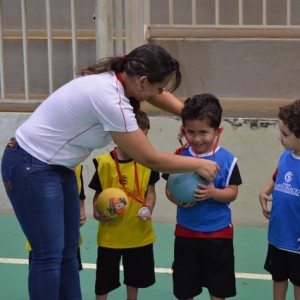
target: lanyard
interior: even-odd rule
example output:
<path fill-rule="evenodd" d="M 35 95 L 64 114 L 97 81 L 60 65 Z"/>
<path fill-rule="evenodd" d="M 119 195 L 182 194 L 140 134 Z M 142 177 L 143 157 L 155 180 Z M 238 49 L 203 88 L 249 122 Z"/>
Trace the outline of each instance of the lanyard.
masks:
<path fill-rule="evenodd" d="M 138 177 L 137 163 L 134 160 L 134 170 L 135 180 L 135 184 L 137 191 L 138 197 L 136 196 L 126 189 L 125 185 L 121 172 L 118 160 L 117 151 L 116 153 L 116 148 L 114 148 L 113 153 L 113 155 L 117 170 L 120 183 L 122 184 L 123 189 L 127 196 L 131 197 L 132 198 L 136 201 L 144 205 L 145 207 L 145 201 L 141 195 L 139 182 Z"/>
<path fill-rule="evenodd" d="M 217 138 L 214 144 L 212 154 L 212 160 L 214 160 L 214 155 L 219 143 L 220 138 L 222 131 L 223 133 L 224 128 L 222 127 L 219 128 L 219 133 Z M 183 150 L 189 146 L 189 143 L 183 144 L 181 139 L 179 139 L 179 141 L 182 146 L 182 147 L 176 150 L 175 153 L 176 154 L 180 154 Z M 199 158 L 199 155 L 192 149 L 196 157 Z M 185 137 L 186 139 L 186 133 L 184 133 Z"/>

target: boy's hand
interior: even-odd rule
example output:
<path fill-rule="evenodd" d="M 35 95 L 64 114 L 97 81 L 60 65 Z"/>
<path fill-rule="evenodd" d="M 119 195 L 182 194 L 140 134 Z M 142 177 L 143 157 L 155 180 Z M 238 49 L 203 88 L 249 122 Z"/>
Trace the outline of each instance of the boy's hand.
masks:
<path fill-rule="evenodd" d="M 104 214 L 106 213 L 99 213 L 96 205 L 96 203 L 95 201 L 93 208 L 93 214 L 94 218 L 98 221 L 108 222 L 112 222 L 115 221 L 116 218 L 110 217 L 108 217 Z"/>
<path fill-rule="evenodd" d="M 268 207 L 268 203 L 272 201 L 272 200 L 271 196 L 268 196 L 268 195 L 264 193 L 260 193 L 259 196 L 260 203 L 262 208 L 262 212 L 264 216 L 268 219 L 270 219 L 270 216 L 271 212 L 269 208 Z"/>
<path fill-rule="evenodd" d="M 196 202 L 186 203 L 185 203 L 178 201 L 174 198 L 172 197 L 170 192 L 168 188 L 166 188 L 166 195 L 169 200 L 173 203 L 178 206 L 187 208 L 192 207 L 198 202 L 194 201 Z"/>
<path fill-rule="evenodd" d="M 145 206 L 141 208 L 138 213 L 137 216 L 139 218 L 143 221 L 151 220 L 152 211 L 151 211 L 149 207 Z"/>
<path fill-rule="evenodd" d="M 86 221 L 86 215 L 85 211 L 84 200 L 80 200 L 80 226 L 82 226 Z"/>
<path fill-rule="evenodd" d="M 214 198 L 213 196 L 213 192 L 215 188 L 214 184 L 212 183 L 208 183 L 207 185 L 203 184 L 200 184 L 198 185 L 200 189 L 195 190 L 194 196 L 195 196 L 196 201 L 203 201 L 207 199 Z"/>

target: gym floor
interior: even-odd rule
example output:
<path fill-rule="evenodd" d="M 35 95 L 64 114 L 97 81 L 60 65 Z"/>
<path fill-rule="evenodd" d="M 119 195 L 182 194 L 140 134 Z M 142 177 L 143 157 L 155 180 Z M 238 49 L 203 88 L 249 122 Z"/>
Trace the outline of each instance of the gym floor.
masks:
<path fill-rule="evenodd" d="M 263 268 L 267 247 L 267 228 L 243 227 L 236 227 L 234 240 L 235 248 L 237 287 L 237 296 L 229 299 L 240 300 L 272 300 L 272 283 L 270 275 Z M 1 242 L 0 253 L 0 291 L 2 300 L 21 300 L 28 299 L 27 284 L 28 267 L 27 260 L 28 253 L 25 248 L 25 240 L 18 223 L 14 215 L 0 214 L 0 238 Z M 172 277 L 170 268 L 172 263 L 173 256 L 174 224 L 154 223 L 154 228 L 157 239 L 154 245 L 156 273 L 156 284 L 151 287 L 139 290 L 139 300 L 175 300 L 172 291 Z M 90 300 L 95 299 L 94 292 L 95 268 L 95 264 L 97 249 L 96 242 L 97 222 L 89 218 L 81 230 L 83 238 L 83 244 L 81 248 L 82 261 L 84 265 L 84 269 L 80 272 L 82 292 L 84 300 Z M 110 293 L 109 300 L 119 300 L 126 299 L 126 292 L 125 287 L 123 284 L 120 288 Z M 209 295 L 205 289 L 203 293 L 194 299 L 209 299 Z M 293 299 L 293 289 L 291 284 L 288 290 L 287 300 Z"/>

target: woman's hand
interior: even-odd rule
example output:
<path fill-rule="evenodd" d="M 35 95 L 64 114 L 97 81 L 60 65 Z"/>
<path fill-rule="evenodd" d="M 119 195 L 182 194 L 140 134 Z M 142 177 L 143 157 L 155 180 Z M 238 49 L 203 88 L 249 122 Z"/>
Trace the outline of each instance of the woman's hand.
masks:
<path fill-rule="evenodd" d="M 219 165 L 215 162 L 210 160 L 204 159 L 198 159 L 201 160 L 201 166 L 202 167 L 198 168 L 197 173 L 206 180 L 206 181 L 211 182 L 215 179 L 220 169 Z"/>

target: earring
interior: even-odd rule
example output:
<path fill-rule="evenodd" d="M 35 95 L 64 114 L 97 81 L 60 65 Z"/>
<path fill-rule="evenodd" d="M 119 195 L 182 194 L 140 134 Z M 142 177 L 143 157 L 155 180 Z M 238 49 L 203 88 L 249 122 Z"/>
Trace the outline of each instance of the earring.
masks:
<path fill-rule="evenodd" d="M 140 92 L 142 92 L 143 88 L 141 87 L 139 87 L 138 90 Z"/>

